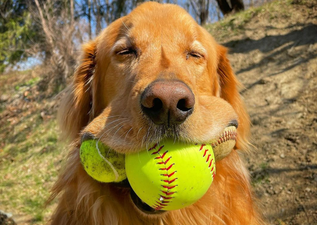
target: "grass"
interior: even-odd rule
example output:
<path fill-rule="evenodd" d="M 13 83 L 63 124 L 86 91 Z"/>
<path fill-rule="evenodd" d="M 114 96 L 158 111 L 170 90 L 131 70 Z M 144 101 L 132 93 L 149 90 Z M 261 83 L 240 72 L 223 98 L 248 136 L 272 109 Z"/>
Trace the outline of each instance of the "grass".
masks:
<path fill-rule="evenodd" d="M 249 8 L 248 10 L 240 12 L 236 14 L 228 16 L 219 22 L 217 23 L 206 25 L 205 27 L 215 38 L 218 42 L 222 43 L 230 37 L 234 36 L 239 39 L 244 35 L 247 29 L 247 25 L 252 21 L 257 21 L 253 19 L 257 17 L 260 20 L 266 20 L 273 21 L 276 17 L 280 18 L 282 14 L 282 16 L 286 18 L 290 17 L 291 15 L 288 10 L 290 5 L 292 4 L 293 0 L 281 0 L 277 1 L 270 2 L 259 7 L 253 8 Z"/>
<path fill-rule="evenodd" d="M 10 210 L 14 209 L 15 213 L 24 213 L 33 217 L 32 223 L 42 222 L 46 214 L 50 212 L 49 208 L 43 210 L 46 201 L 49 195 L 49 191 L 53 184 L 53 183 L 57 176 L 61 161 L 65 156 L 65 152 L 62 152 L 63 146 L 57 142 L 56 122 L 53 120 L 47 123 L 41 124 L 36 124 L 36 128 L 30 133 L 24 131 L 21 135 L 27 135 L 26 139 L 8 144 L 3 148 L 0 158 L 8 159 L 3 161 L 0 168 L 2 176 L 0 178 L 0 193 L 2 193 L 2 198 L 0 202 L 1 207 L 5 206 L 6 210 Z"/>
<path fill-rule="evenodd" d="M 42 210 L 45 202 L 49 195 L 49 191 L 53 183 L 57 176 L 58 170 L 60 166 L 60 162 L 65 155 L 66 154 L 62 152 L 63 146 L 57 142 L 56 122 L 53 120 L 45 124 L 36 124 L 36 128 L 30 133 L 22 131 L 22 135 L 26 135 L 28 137 L 20 141 L 7 144 L 2 151 L 0 158 L 4 159 L 0 168 L 2 176 L 0 178 L 0 191 L 2 194 L 2 198 L 0 202 L 1 207 L 5 206 L 9 210 L 13 209 L 18 212 L 27 214 L 32 216 L 34 225 L 36 221 L 42 221 L 47 210 Z"/>
<path fill-rule="evenodd" d="M 66 157 L 65 146 L 58 141 L 58 133 L 54 109 L 51 111 L 48 119 L 42 118 L 41 113 L 48 108 L 53 103 L 49 99 L 26 101 L 21 97 L 25 86 L 31 93 L 36 90 L 35 85 L 41 80 L 30 72 L 18 72 L 0 76 L 0 82 L 4 84 L 3 89 L 9 96 L 18 96 L 7 101 L 15 101 L 17 104 L 9 104 L 10 110 L 3 103 L 0 113 L 0 175 L 0 210 L 11 213 L 15 216 L 23 216 L 27 215 L 28 224 L 43 224 L 52 210 L 52 206 L 44 208 L 45 203 L 50 193 L 50 189 L 57 177 L 58 171 L 61 165 L 62 159 Z"/>

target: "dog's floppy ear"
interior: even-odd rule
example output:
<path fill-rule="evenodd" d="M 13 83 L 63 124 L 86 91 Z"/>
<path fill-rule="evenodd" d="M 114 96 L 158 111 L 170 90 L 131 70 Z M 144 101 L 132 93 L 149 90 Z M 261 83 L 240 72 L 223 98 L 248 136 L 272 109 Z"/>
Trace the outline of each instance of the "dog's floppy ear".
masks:
<path fill-rule="evenodd" d="M 231 104 L 238 116 L 238 135 L 237 139 L 236 148 L 241 149 L 247 149 L 248 144 L 248 140 L 250 129 L 250 120 L 245 108 L 244 104 L 239 93 L 239 89 L 241 85 L 234 74 L 227 57 L 227 49 L 220 45 L 217 47 L 218 57 L 218 63 L 217 72 L 219 76 L 220 88 L 220 97 L 224 99 Z"/>
<path fill-rule="evenodd" d="M 74 76 L 73 83 L 67 88 L 66 93 L 60 107 L 58 114 L 58 118 L 60 125 L 62 129 L 65 134 L 64 137 L 68 137 L 72 140 L 77 137 L 78 137 L 79 133 L 84 126 L 86 126 L 91 118 L 91 107 L 92 103 L 91 90 L 91 84 L 94 73 L 96 61 L 95 62 L 96 52 L 96 46 L 95 42 L 91 41 L 83 46 L 83 55 L 79 66 L 76 71 Z"/>

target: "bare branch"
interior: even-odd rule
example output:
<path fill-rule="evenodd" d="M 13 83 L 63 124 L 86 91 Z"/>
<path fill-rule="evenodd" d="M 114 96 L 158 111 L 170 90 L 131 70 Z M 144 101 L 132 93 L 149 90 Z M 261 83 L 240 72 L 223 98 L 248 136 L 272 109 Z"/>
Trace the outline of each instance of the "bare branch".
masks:
<path fill-rule="evenodd" d="M 54 44 L 53 42 L 52 35 L 46 23 L 45 19 L 43 15 L 42 9 L 39 4 L 38 0 L 34 0 L 38 9 L 42 25 L 43 29 L 43 31 L 44 31 L 49 43 L 53 49 Z"/>

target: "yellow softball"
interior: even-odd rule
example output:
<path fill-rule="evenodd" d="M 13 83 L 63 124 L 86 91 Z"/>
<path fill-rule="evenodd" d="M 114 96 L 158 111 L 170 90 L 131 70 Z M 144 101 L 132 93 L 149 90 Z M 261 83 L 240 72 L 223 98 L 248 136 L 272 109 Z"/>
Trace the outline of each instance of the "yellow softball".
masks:
<path fill-rule="evenodd" d="M 183 208 L 192 204 L 199 200 L 208 190 L 212 182 L 216 171 L 214 155 L 211 145 L 207 144 L 196 144 L 176 143 L 170 140 L 156 144 L 148 150 L 132 154 L 126 154 L 126 159 L 125 166 L 128 180 L 133 190 L 141 200 L 156 210 L 173 210 Z"/>

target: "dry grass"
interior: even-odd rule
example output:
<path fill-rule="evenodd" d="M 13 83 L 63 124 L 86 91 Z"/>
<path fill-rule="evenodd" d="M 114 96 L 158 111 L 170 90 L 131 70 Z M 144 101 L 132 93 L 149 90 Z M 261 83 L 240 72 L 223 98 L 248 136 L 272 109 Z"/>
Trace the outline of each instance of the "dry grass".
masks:
<path fill-rule="evenodd" d="M 14 218 L 21 224 L 41 224 L 47 219 L 47 215 L 50 214 L 52 207 L 44 208 L 45 201 L 48 198 L 50 189 L 57 176 L 57 172 L 61 165 L 62 160 L 67 154 L 62 144 L 58 143 L 58 134 L 55 116 L 55 99 L 40 99 L 38 94 L 36 85 L 39 80 L 38 76 L 34 75 L 30 70 L 25 72 L 17 72 L 1 75 L 0 80 L 3 88 L 1 93 L 10 97 L 6 101 L 1 103 L 0 120 L 0 175 L 0 210 L 13 214 Z"/>

